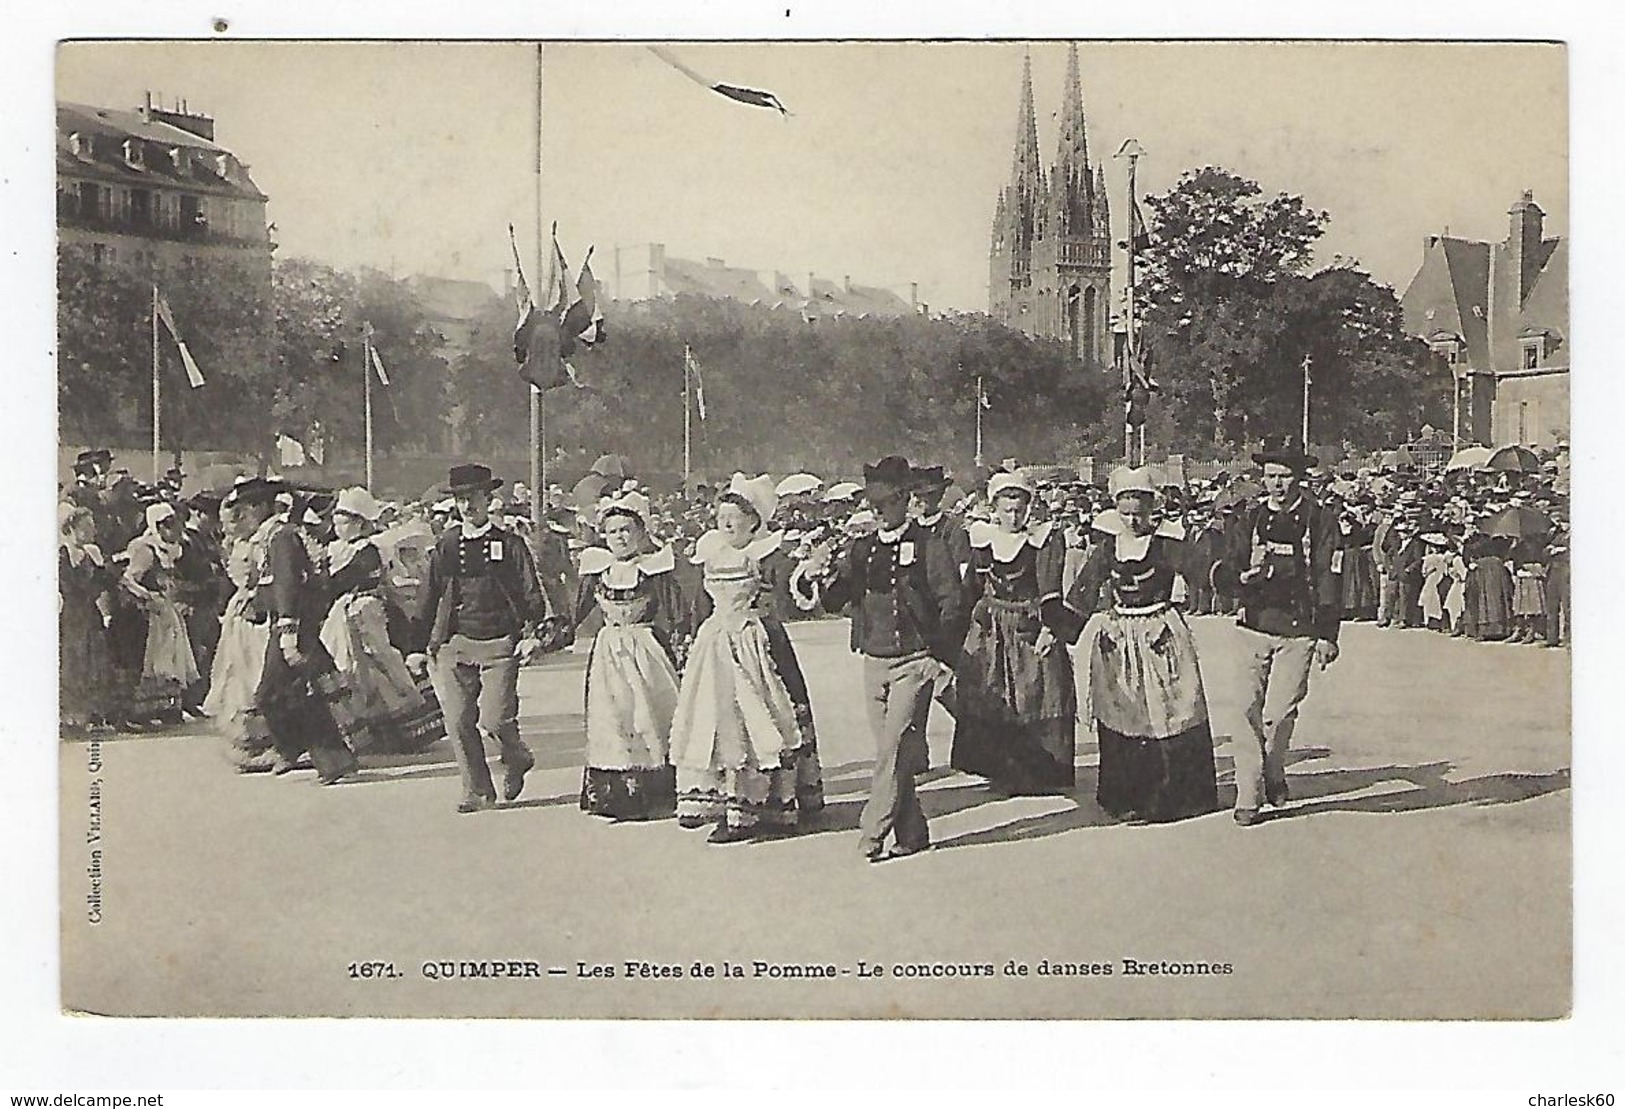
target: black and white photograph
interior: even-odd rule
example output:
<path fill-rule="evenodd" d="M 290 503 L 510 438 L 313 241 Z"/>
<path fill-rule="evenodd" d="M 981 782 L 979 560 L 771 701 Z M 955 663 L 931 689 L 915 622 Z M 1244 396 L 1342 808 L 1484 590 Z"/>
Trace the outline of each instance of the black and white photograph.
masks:
<path fill-rule="evenodd" d="M 61 1011 L 112 1017 L 479 1017 L 705 1019 L 1250 1019 L 1560 1021 L 1574 1008 L 1570 526 L 1569 46 L 1556 41 L 1111 40 L 1065 37 L 785 41 L 64 40 L 55 57 L 58 760 Z"/>

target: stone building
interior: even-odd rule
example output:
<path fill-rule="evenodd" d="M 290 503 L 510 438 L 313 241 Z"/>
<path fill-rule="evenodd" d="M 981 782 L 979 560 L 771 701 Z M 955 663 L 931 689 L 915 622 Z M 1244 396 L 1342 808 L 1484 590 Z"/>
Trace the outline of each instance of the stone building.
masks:
<path fill-rule="evenodd" d="M 824 317 L 896 317 L 925 309 L 919 302 L 917 284 L 910 284 L 906 298 L 894 288 L 854 283 L 850 275 L 837 282 L 810 272 L 798 277 L 779 270 L 761 270 L 729 265 L 719 258 L 692 260 L 669 255 L 661 242 L 613 247 L 608 259 L 594 259 L 594 272 L 612 299 L 638 301 L 684 293 L 799 310 L 808 321 Z"/>
<path fill-rule="evenodd" d="M 273 244 L 266 220 L 266 195 L 253 183 L 248 166 L 215 140 L 215 120 L 178 104 L 173 110 L 154 106 L 149 95 L 144 106 L 130 112 L 65 102 L 57 103 L 57 224 L 61 247 L 88 247 L 97 263 L 152 265 L 161 269 L 204 257 L 235 262 L 262 278 L 268 292 Z"/>
<path fill-rule="evenodd" d="M 1569 438 L 1569 336 L 1567 239 L 1544 235 L 1544 215 L 1528 191 L 1509 210 L 1508 236 L 1502 242 L 1484 242 L 1433 234 L 1425 239 L 1422 265 L 1401 298 L 1406 331 L 1426 341 L 1454 382 L 1457 424 L 1462 445 L 1550 447 Z"/>
<path fill-rule="evenodd" d="M 1090 161 L 1076 46 L 1070 47 L 1055 161 L 1046 174 L 1041 164 L 1029 57 L 1024 64 L 1011 177 L 997 198 L 989 256 L 989 313 L 1003 323 L 1031 335 L 1063 340 L 1074 356 L 1103 366 L 1112 364 L 1112 338 L 1109 323 L 1111 272 L 1110 218 L 1103 169 Z"/>

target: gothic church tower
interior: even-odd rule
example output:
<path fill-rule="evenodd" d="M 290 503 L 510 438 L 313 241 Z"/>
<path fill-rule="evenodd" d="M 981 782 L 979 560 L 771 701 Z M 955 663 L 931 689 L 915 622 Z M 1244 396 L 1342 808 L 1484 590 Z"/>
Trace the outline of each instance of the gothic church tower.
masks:
<path fill-rule="evenodd" d="M 1109 316 L 1111 270 L 1109 213 L 1102 168 L 1090 164 L 1076 45 L 1069 46 L 1068 65 L 1055 161 L 1046 176 L 1040 161 L 1029 56 L 1025 61 L 1011 178 L 998 196 L 990 250 L 989 311 L 995 318 L 1030 335 L 1062 340 L 1075 357 L 1102 365 L 1111 363 Z"/>

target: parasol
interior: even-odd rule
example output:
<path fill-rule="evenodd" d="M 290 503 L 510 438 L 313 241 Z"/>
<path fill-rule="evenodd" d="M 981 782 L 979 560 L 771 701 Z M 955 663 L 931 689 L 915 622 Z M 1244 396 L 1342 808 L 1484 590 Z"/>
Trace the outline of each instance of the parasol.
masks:
<path fill-rule="evenodd" d="M 814 475 L 807 473 L 798 473 L 787 477 L 778 483 L 774 491 L 779 497 L 813 493 L 823 486 L 822 480 Z"/>
<path fill-rule="evenodd" d="M 1387 452 L 1382 456 L 1381 465 L 1383 469 L 1395 469 L 1410 468 L 1416 465 L 1415 458 L 1405 446 Z"/>
<path fill-rule="evenodd" d="M 1242 480 L 1233 484 L 1218 496 L 1214 502 L 1214 510 L 1222 510 L 1242 503 L 1259 495 L 1264 491 L 1261 485 L 1249 480 Z"/>
<path fill-rule="evenodd" d="M 1487 520 L 1479 528 L 1486 535 L 1501 536 L 1517 540 L 1545 537 L 1552 531 L 1552 522 L 1546 515 L 1525 506 L 1514 505 L 1503 510 Z"/>
<path fill-rule="evenodd" d="M 1489 448 L 1481 446 L 1471 446 L 1458 451 L 1448 460 L 1446 467 L 1447 471 L 1467 470 L 1480 468 L 1488 463 L 1494 452 Z"/>
<path fill-rule="evenodd" d="M 572 490 L 571 497 L 578 510 L 585 511 L 595 506 L 609 483 L 609 479 L 595 470 L 578 481 Z"/>
<path fill-rule="evenodd" d="M 854 499 L 861 493 L 863 487 L 853 482 L 841 482 L 829 488 L 822 497 L 823 501 L 830 502 Z"/>
<path fill-rule="evenodd" d="M 1485 467 L 1491 470 L 1528 473 L 1539 472 L 1541 467 L 1539 459 L 1534 452 L 1522 446 L 1510 445 L 1497 450 L 1486 460 Z"/>
<path fill-rule="evenodd" d="M 600 456 L 593 464 L 591 472 L 605 478 L 625 478 L 631 475 L 631 468 L 622 456 L 615 454 L 606 454 Z"/>

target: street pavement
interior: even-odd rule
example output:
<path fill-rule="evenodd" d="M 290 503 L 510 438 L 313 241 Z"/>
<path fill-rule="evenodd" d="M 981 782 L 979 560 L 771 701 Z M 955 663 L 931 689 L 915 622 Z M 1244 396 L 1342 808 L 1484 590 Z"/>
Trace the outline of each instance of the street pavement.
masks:
<path fill-rule="evenodd" d="M 552 656 L 522 675 L 522 728 L 539 761 L 520 800 L 485 814 L 457 815 L 458 778 L 444 742 L 423 756 L 371 762 L 355 782 L 321 789 L 310 775 L 237 776 L 208 727 L 61 744 L 63 1007 L 105 1014 L 750 1017 L 1556 1017 L 1570 1008 L 1571 896 L 1569 652 L 1357 625 L 1345 628 L 1342 659 L 1315 680 L 1293 745 L 1290 807 L 1259 827 L 1237 828 L 1226 811 L 1168 826 L 1115 826 L 1092 803 L 1097 748 L 1080 729 L 1078 787 L 1071 797 L 997 799 L 976 779 L 946 770 L 952 720 L 932 710 L 933 770 L 921 780 L 935 849 L 878 866 L 860 860 L 855 829 L 873 757 L 844 620 L 792 626 L 812 692 L 829 804 L 823 830 L 784 841 L 714 846 L 671 822 L 615 825 L 579 812 L 584 651 Z M 1226 620 L 1195 620 L 1218 747 L 1222 801 L 1232 800 L 1228 738 L 1241 726 Z M 88 845 L 93 794 L 100 808 L 99 842 Z M 87 921 L 94 886 L 101 921 Z"/>

